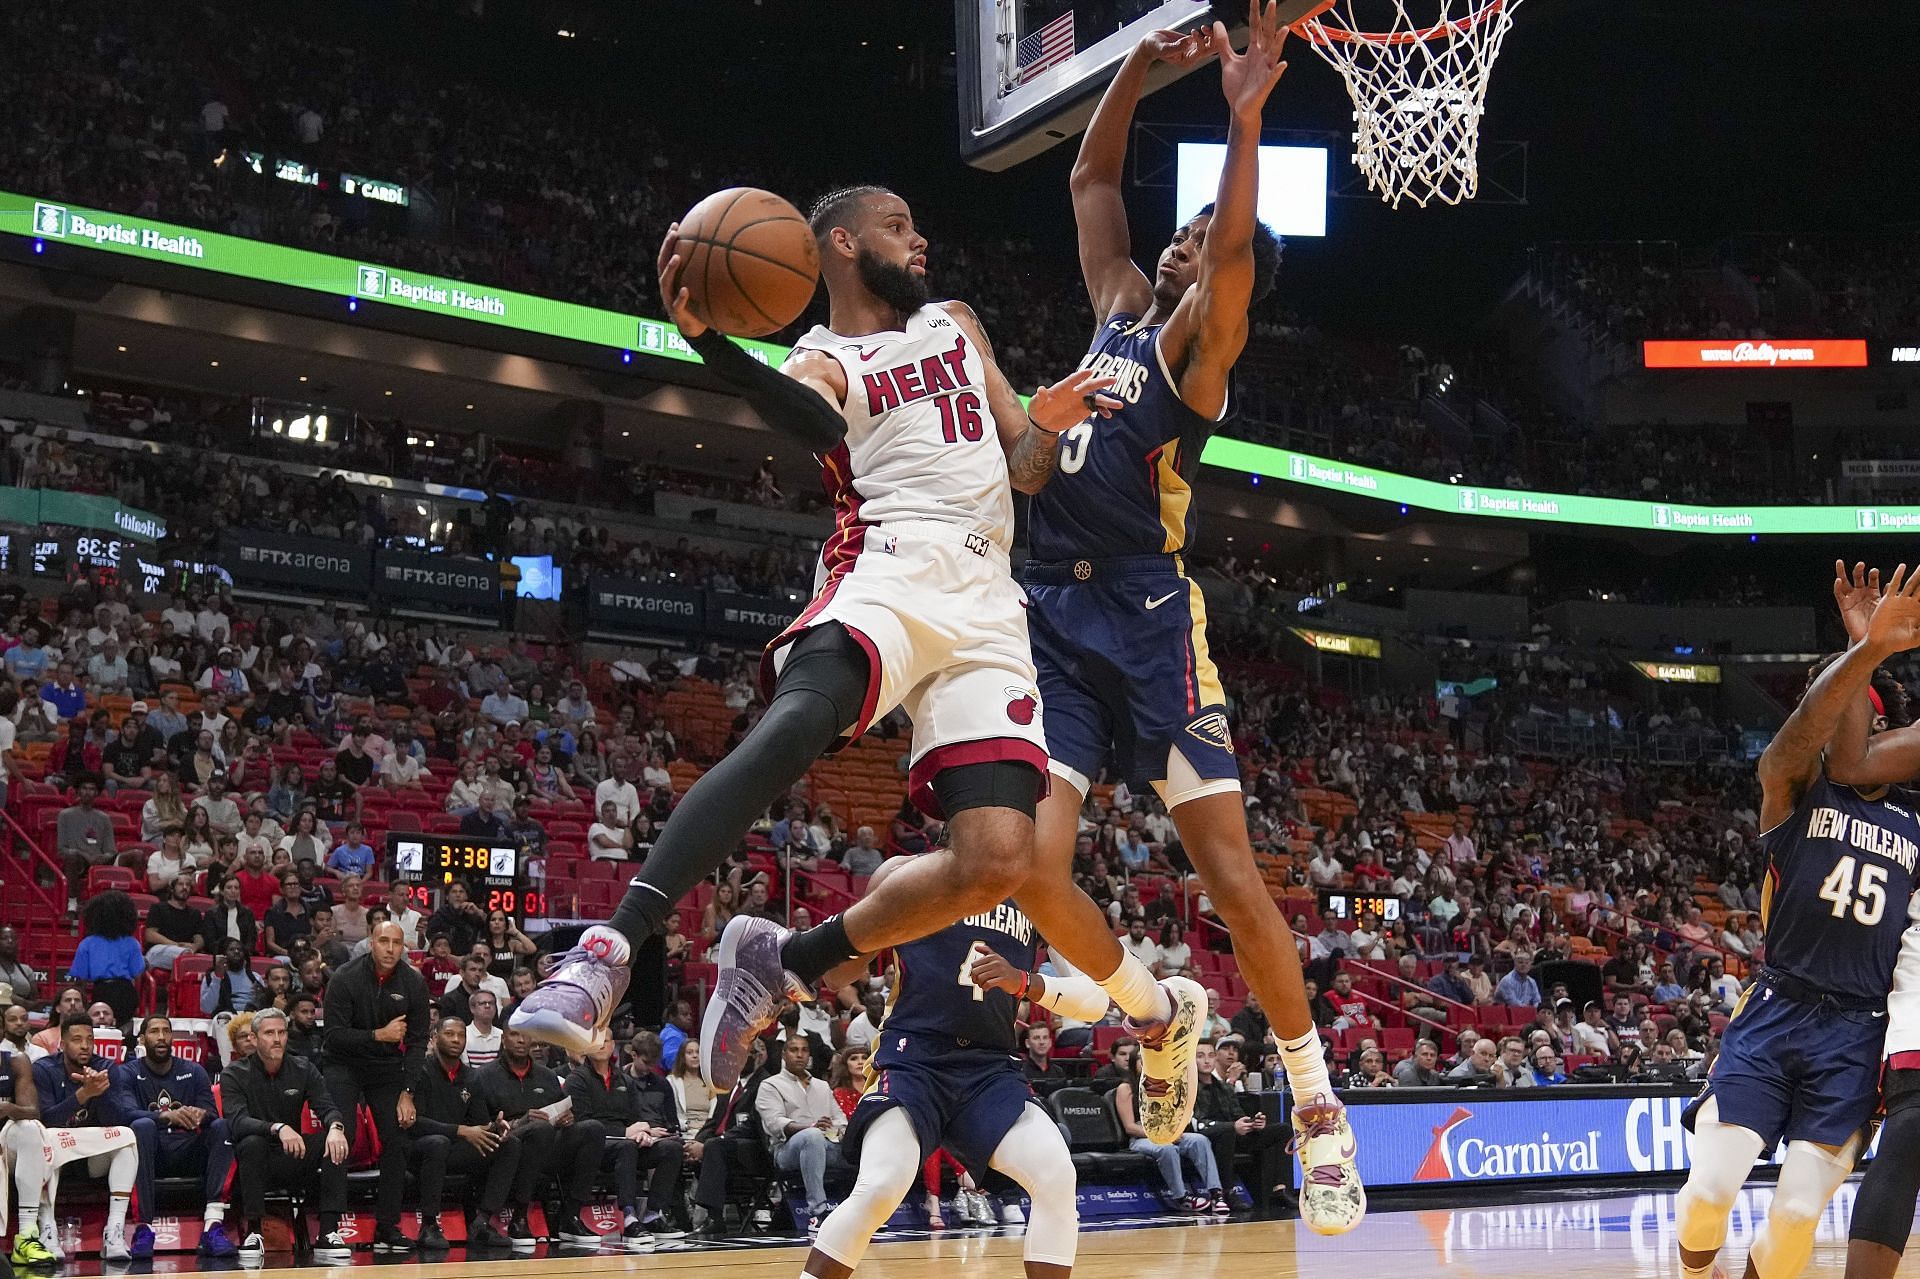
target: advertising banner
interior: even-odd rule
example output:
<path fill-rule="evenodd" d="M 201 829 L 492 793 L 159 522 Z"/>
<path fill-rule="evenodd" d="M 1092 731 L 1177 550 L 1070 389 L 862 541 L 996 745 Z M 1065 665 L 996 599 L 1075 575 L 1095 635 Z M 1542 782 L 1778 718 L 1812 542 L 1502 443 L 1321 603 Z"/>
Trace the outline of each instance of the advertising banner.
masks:
<path fill-rule="evenodd" d="M 1319 651 L 1341 655 L 1377 659 L 1382 656 L 1382 646 L 1377 638 L 1296 627 L 1288 627 L 1292 633 Z"/>
<path fill-rule="evenodd" d="M 412 552 L 382 551 L 375 554 L 374 592 L 402 601 L 411 600 L 452 605 L 475 609 L 497 608 L 501 598 L 501 579 L 498 565 L 488 560 L 458 556 L 417 554 Z"/>
<path fill-rule="evenodd" d="M 1707 684 L 1717 684 L 1721 682 L 1722 673 L 1719 666 L 1710 664 L 1633 661 L 1632 665 L 1648 678 L 1660 682 Z"/>
<path fill-rule="evenodd" d="M 346 258 L 0 191 L 0 233 L 37 239 L 50 250 L 62 246 L 160 262 L 342 298 L 371 301 L 402 308 L 693 363 L 700 361 L 670 323 Z M 752 357 L 778 365 L 787 349 L 770 343 L 735 339 Z M 389 199 L 377 185 L 360 193 L 374 199 Z"/>
<path fill-rule="evenodd" d="M 705 617 L 705 598 L 700 590 L 644 581 L 631 578 L 595 574 L 590 578 L 588 596 L 588 621 L 591 626 L 631 632 L 650 632 L 697 633 L 702 629 Z"/>
<path fill-rule="evenodd" d="M 1257 477 L 1271 477 L 1310 488 L 1397 504 L 1406 508 L 1460 515 L 1606 527 L 1617 530 L 1730 535 L 1781 534 L 1890 534 L 1920 530 L 1920 507 L 1891 505 L 1779 506 L 1700 506 L 1448 484 L 1216 435 L 1206 444 L 1202 462 Z"/>
<path fill-rule="evenodd" d="M 1868 363 L 1865 339 L 1752 339 L 1733 341 L 1647 341 L 1643 343 L 1644 365 L 1648 368 L 1764 368 L 1865 367 Z"/>
<path fill-rule="evenodd" d="M 223 533 L 221 558 L 237 584 L 283 586 L 345 594 L 366 593 L 373 559 L 370 550 L 335 539 L 287 535 L 251 530 L 228 529 Z"/>
<path fill-rule="evenodd" d="M 1920 480 L 1920 459 L 1861 459 L 1842 462 L 1842 477 L 1848 479 L 1886 482 L 1890 485 L 1901 485 Z"/>
<path fill-rule="evenodd" d="M 146 543 L 160 542 L 167 537 L 167 525 L 162 517 L 121 504 L 112 497 L 47 489 L 0 487 L 0 521 L 29 525 L 59 525 L 102 532 L 122 534 L 133 540 Z"/>
<path fill-rule="evenodd" d="M 709 590 L 707 594 L 705 629 L 708 634 L 718 639 L 762 643 L 770 641 L 797 617 L 804 607 L 804 601 L 793 602 L 780 598 Z"/>

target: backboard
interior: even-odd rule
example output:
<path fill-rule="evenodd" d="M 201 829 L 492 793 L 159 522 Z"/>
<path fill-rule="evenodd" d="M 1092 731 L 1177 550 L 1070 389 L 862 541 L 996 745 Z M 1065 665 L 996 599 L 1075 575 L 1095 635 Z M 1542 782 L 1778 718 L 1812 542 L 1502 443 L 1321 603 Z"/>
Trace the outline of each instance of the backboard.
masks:
<path fill-rule="evenodd" d="M 1205 0 L 956 0 L 961 156 L 975 166 L 995 171 L 1009 168 L 1081 132 L 1120 62 L 1143 34 L 1158 28 L 1190 30 L 1213 20 L 1216 10 Z M 1280 0 L 1282 21 L 1290 23 L 1323 6 L 1326 0 Z M 1148 78 L 1148 93 L 1174 81 L 1182 72 L 1158 63 Z M 1244 4 L 1226 2 L 1218 5 L 1221 14 L 1239 13 L 1238 27 L 1244 25 Z"/>

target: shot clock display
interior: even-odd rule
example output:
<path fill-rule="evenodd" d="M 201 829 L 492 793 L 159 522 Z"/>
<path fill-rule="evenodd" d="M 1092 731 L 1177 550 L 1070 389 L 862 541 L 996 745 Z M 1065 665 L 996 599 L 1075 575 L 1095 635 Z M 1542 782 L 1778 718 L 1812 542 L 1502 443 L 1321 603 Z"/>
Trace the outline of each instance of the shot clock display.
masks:
<path fill-rule="evenodd" d="M 388 832 L 387 842 L 396 880 L 407 885 L 420 909 L 432 911 L 446 888 L 456 882 L 466 885 L 472 900 L 488 910 L 503 909 L 516 924 L 548 914 L 544 894 L 525 883 L 521 848 L 511 843 L 437 837 L 410 832 Z"/>

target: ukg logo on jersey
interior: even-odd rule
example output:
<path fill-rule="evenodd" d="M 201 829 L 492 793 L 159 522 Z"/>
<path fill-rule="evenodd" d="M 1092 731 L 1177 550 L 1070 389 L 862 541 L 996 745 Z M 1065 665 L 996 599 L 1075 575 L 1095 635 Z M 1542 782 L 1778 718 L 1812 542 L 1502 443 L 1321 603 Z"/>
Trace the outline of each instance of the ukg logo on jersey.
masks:
<path fill-rule="evenodd" d="M 1456 1136 L 1456 1132 L 1474 1118 L 1474 1112 L 1459 1106 L 1447 1121 L 1433 1130 L 1433 1141 L 1413 1176 L 1416 1182 L 1591 1174 L 1601 1171 L 1598 1129 L 1591 1129 L 1574 1139 L 1557 1141 L 1543 1131 L 1536 1140 L 1493 1142 L 1471 1135 Z"/>

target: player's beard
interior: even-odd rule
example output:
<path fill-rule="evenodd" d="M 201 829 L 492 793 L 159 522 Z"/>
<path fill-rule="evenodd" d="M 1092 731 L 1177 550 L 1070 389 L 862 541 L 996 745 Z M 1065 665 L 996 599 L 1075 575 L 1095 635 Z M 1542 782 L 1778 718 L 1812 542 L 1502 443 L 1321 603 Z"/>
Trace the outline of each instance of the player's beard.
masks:
<path fill-rule="evenodd" d="M 925 275 L 915 275 L 907 266 L 890 263 L 863 249 L 856 256 L 856 267 L 862 284 L 876 297 L 899 312 L 906 313 L 917 310 L 929 301 L 930 295 Z"/>

